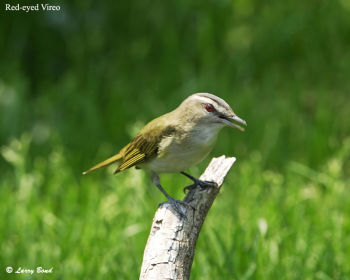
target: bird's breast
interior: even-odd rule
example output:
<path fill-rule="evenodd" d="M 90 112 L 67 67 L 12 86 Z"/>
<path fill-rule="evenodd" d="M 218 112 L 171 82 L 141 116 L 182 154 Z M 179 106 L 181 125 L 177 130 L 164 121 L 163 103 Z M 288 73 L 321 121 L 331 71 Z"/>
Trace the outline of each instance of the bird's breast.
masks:
<path fill-rule="evenodd" d="M 160 143 L 157 157 L 144 164 L 144 168 L 149 169 L 158 173 L 166 173 L 183 171 L 198 163 L 204 159 L 212 149 L 215 143 L 219 129 L 214 130 L 209 127 L 198 127 L 198 128 L 191 130 L 180 131 L 174 135 L 162 139 Z"/>

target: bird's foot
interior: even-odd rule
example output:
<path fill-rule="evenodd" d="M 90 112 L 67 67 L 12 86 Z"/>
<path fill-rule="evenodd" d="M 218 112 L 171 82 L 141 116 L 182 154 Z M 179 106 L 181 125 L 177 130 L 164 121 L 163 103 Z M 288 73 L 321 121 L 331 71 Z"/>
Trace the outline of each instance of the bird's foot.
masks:
<path fill-rule="evenodd" d="M 198 186 L 202 189 L 200 190 L 202 190 L 213 187 L 217 187 L 217 184 L 214 182 L 208 181 L 204 181 L 196 178 L 191 175 L 184 172 L 179 172 L 184 175 L 190 179 L 194 182 L 193 184 L 188 186 L 183 189 L 184 193 L 185 193 L 194 189 Z"/>
<path fill-rule="evenodd" d="M 202 189 L 200 190 L 209 189 L 207 188 L 217 187 L 217 184 L 214 182 L 208 181 L 204 181 L 194 178 L 193 177 L 194 184 L 187 186 L 183 189 L 183 190 L 186 195 L 186 192 L 193 190 L 198 186 Z"/>
<path fill-rule="evenodd" d="M 185 202 L 180 200 L 176 200 L 171 197 L 168 197 L 168 201 L 173 207 L 179 215 L 183 218 L 187 217 L 186 216 L 186 215 L 185 211 L 181 208 L 179 204 L 182 204 L 186 209 L 186 205 L 187 206 L 189 205 Z"/>

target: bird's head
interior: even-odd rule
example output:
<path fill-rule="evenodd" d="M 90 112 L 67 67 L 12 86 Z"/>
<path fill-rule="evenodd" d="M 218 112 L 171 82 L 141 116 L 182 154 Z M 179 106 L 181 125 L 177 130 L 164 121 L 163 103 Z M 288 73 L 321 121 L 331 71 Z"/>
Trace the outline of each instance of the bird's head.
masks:
<path fill-rule="evenodd" d="M 180 106 L 181 110 L 187 117 L 187 119 L 191 119 L 199 124 L 204 125 L 222 127 L 226 125 L 232 127 L 236 128 L 243 131 L 244 129 L 243 127 L 237 124 L 238 123 L 247 127 L 247 123 L 236 115 L 228 104 L 222 99 L 212 94 L 208 93 L 197 93 L 190 96 L 186 99 L 183 102 Z"/>

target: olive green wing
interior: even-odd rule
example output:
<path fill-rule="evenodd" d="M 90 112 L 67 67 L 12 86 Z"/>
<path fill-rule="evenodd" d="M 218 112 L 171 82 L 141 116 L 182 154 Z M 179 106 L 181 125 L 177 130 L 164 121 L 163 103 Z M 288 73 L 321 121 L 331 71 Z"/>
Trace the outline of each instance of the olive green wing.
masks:
<path fill-rule="evenodd" d="M 116 173 L 136 165 L 154 157 L 157 153 L 159 143 L 158 139 L 153 139 L 148 135 L 139 135 L 134 138 L 134 140 L 124 148 L 122 161 L 121 163 L 115 172 Z"/>
<path fill-rule="evenodd" d="M 143 132 L 136 136 L 131 143 L 124 147 L 120 153 L 123 155 L 121 163 L 114 173 L 124 170 L 149 160 L 157 156 L 158 149 L 160 143 L 163 138 L 171 135 L 175 130 L 174 128 L 167 126 L 169 127 L 163 128 L 152 129 L 147 132 Z"/>

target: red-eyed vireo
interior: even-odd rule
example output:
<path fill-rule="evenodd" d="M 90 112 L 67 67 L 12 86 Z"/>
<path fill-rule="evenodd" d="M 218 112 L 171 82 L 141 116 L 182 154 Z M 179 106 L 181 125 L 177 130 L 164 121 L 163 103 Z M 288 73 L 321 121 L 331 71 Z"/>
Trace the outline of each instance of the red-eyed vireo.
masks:
<path fill-rule="evenodd" d="M 121 162 L 114 173 L 116 173 L 134 166 L 137 168 L 148 170 L 152 172 L 152 181 L 167 198 L 177 211 L 181 213 L 176 201 L 171 197 L 167 193 L 161 186 L 158 174 L 179 172 L 193 180 L 194 184 L 185 188 L 185 190 L 190 190 L 198 185 L 203 188 L 211 186 L 210 182 L 204 182 L 199 180 L 184 172 L 187 169 L 203 160 L 212 149 L 215 143 L 218 133 L 224 126 L 228 126 L 243 130 L 245 129 L 233 122 L 237 122 L 246 126 L 246 122 L 235 114 L 229 105 L 222 99 L 212 94 L 206 93 L 197 93 L 190 96 L 181 103 L 176 109 L 153 120 L 146 125 L 133 140 L 119 151 L 119 153 L 87 170 L 82 174 L 86 174 L 99 168 L 106 166 L 115 162 Z"/>

